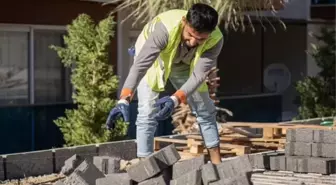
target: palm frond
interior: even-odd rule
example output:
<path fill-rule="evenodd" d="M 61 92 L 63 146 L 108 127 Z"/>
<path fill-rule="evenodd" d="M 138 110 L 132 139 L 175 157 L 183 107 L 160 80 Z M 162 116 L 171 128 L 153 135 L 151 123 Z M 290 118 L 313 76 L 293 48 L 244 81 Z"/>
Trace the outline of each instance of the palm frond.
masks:
<path fill-rule="evenodd" d="M 269 18 L 261 16 L 259 12 L 267 10 L 272 12 L 273 17 L 278 22 L 285 28 L 285 24 L 276 15 L 277 9 L 284 7 L 284 0 L 111 0 L 104 4 L 118 4 L 117 7 L 110 13 L 115 13 L 119 11 L 131 10 L 131 13 L 122 21 L 125 21 L 132 18 L 133 23 L 132 27 L 137 24 L 146 22 L 150 20 L 160 13 L 172 9 L 183 9 L 187 10 L 195 3 L 205 3 L 210 5 L 215 8 L 218 12 L 220 17 L 219 23 L 223 23 L 226 30 L 230 29 L 237 30 L 240 28 L 244 31 L 247 25 L 254 31 L 253 19 L 246 12 L 255 12 L 255 19 L 259 20 L 264 28 L 263 23 L 268 22 L 272 27 L 275 32 L 275 28 L 272 24 Z M 262 21 L 265 19 L 267 21 Z"/>

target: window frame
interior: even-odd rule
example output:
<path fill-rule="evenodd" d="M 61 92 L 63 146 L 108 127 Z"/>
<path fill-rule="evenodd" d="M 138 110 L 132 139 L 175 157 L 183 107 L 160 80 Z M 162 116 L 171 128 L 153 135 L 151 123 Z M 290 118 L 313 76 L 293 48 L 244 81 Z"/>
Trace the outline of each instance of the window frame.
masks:
<path fill-rule="evenodd" d="M 28 105 L 37 105 L 35 102 L 35 82 L 34 80 L 35 72 L 34 63 L 35 65 L 34 46 L 34 36 L 35 30 L 63 31 L 66 32 L 66 26 L 58 25 L 44 25 L 22 24 L 8 24 L 0 23 L 0 31 L 8 31 L 27 32 L 28 34 Z M 72 103 L 73 101 L 71 97 L 70 99 L 70 103 L 67 97 L 64 102 L 54 102 L 50 104 L 63 104 Z M 66 80 L 70 80 L 70 75 L 68 72 L 64 72 L 64 77 Z M 25 104 L 14 104 L 14 106 L 23 105 L 27 105 Z M 73 92 L 73 88 L 71 86 L 70 91 Z M 7 105 L 0 105 L 1 107 L 4 106 L 9 106 Z M 49 103 L 41 103 L 45 105 Z"/>

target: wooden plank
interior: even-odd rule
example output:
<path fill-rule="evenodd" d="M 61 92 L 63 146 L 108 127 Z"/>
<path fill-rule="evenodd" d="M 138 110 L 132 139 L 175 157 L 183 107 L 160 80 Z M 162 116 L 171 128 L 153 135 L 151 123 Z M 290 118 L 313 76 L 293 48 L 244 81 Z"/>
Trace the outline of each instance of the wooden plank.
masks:
<path fill-rule="evenodd" d="M 255 128 L 294 128 L 312 128 L 326 130 L 335 130 L 335 127 L 328 127 L 319 125 L 301 124 L 282 123 L 268 123 L 250 122 L 228 122 L 224 123 L 220 123 L 224 126 L 238 127 Z"/>
<path fill-rule="evenodd" d="M 274 139 L 274 128 L 263 128 L 263 138 L 266 139 Z"/>
<path fill-rule="evenodd" d="M 239 137 L 235 137 L 224 135 L 226 136 L 221 136 L 220 139 L 221 142 L 231 142 L 236 141 L 253 142 L 279 142 L 283 143 L 285 142 L 285 138 L 266 139 L 262 138 L 255 138 Z M 192 134 L 194 135 L 187 135 L 186 137 L 191 139 L 202 140 L 202 137 L 200 135 L 196 135 Z"/>

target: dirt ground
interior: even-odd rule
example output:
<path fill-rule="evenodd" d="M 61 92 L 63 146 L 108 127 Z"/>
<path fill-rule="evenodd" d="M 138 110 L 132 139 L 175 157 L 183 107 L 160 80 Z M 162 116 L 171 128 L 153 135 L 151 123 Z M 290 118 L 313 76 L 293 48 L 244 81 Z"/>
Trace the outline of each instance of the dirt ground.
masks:
<path fill-rule="evenodd" d="M 64 176 L 59 174 L 49 174 L 51 175 L 46 175 L 34 177 L 27 177 L 27 178 L 11 180 L 3 181 L 0 182 L 1 185 L 34 185 L 43 184 L 47 185 L 48 184 L 52 185 L 55 182 L 59 180 L 64 178 Z"/>

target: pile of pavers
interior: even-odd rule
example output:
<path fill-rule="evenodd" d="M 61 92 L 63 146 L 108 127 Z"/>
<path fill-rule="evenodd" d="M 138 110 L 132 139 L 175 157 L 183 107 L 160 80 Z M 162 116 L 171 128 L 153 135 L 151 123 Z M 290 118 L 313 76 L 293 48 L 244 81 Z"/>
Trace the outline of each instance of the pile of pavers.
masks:
<path fill-rule="evenodd" d="M 336 167 L 335 165 L 336 161 L 336 131 L 332 130 L 321 130 L 305 128 L 300 128 L 298 129 L 291 129 L 287 130 L 286 136 L 285 155 L 270 158 L 271 170 L 276 170 L 297 172 L 304 173 L 331 174 L 335 173 Z"/>
<path fill-rule="evenodd" d="M 221 164 L 214 165 L 207 160 L 205 156 L 201 156 L 186 160 L 182 160 L 173 143 L 154 153 L 148 157 L 132 165 L 125 170 L 121 166 L 123 160 L 119 158 L 108 156 L 94 156 L 92 162 L 75 155 L 68 159 L 62 169 L 62 173 L 66 175 L 66 179 L 56 182 L 57 185 L 251 185 L 273 184 L 266 179 L 277 181 L 276 173 L 279 171 L 295 173 L 318 174 L 319 177 L 315 176 L 310 180 L 318 182 L 328 182 L 333 180 L 325 175 L 334 174 L 336 169 L 336 131 L 305 129 L 288 129 L 287 135 L 285 151 L 273 151 L 255 154 L 251 154 L 224 159 Z M 300 182 L 292 176 L 285 179 Z M 284 180 L 280 180 L 280 184 L 286 184 Z"/>
<path fill-rule="evenodd" d="M 336 185 L 336 131 L 334 130 L 322 130 L 302 128 L 295 129 L 288 129 L 286 135 L 286 145 L 284 151 L 278 151 L 254 154 L 250 154 L 249 156 L 253 169 L 261 169 L 262 171 L 254 170 L 251 180 L 254 185 L 302 185 Z"/>
<path fill-rule="evenodd" d="M 226 160 L 218 165 L 214 165 L 206 160 L 204 155 L 186 160 L 180 160 L 181 158 L 174 145 L 173 144 L 167 146 L 148 157 L 131 166 L 125 171 L 120 170 L 121 159 L 107 156 L 97 156 L 93 157 L 93 162 L 89 162 L 88 160 L 82 160 L 76 155 L 73 156 L 66 161 L 62 169 L 62 173 L 68 176 L 63 180 L 56 182 L 57 185 L 132 185 L 203 185 L 232 185 L 236 184 L 243 185 L 248 185 L 252 184 L 250 181 L 252 170 L 251 164 L 247 155 L 241 156 L 230 160 Z"/>

